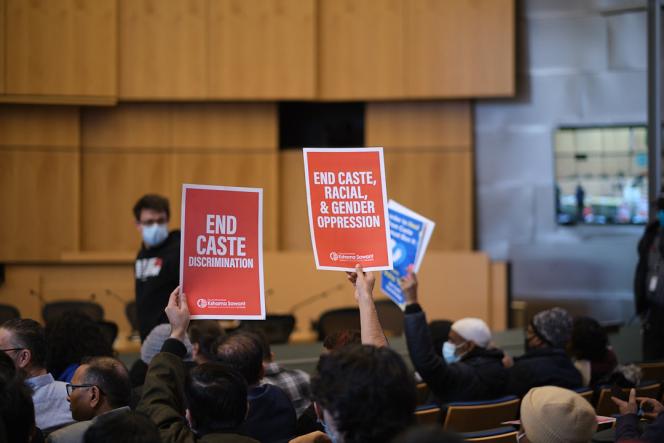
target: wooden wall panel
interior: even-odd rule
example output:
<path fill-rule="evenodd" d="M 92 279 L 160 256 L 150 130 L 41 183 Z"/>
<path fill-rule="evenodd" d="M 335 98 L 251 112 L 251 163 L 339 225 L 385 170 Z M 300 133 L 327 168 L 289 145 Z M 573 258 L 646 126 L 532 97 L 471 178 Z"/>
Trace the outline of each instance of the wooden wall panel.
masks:
<path fill-rule="evenodd" d="M 33 1 L 15 0 L 6 0 L 6 93 L 22 95 L 51 95 L 115 97 L 117 88 L 116 72 L 117 2 L 113 0 L 62 0 L 58 1 L 38 0 Z"/>
<path fill-rule="evenodd" d="M 405 96 L 414 98 L 493 96 L 512 96 L 515 92 L 515 0 L 475 0 L 471 1 L 405 0 L 404 5 L 404 32 L 405 36 L 403 65 L 406 69 Z"/>
<path fill-rule="evenodd" d="M 264 250 L 277 250 L 278 197 L 277 166 L 278 157 L 276 153 L 264 153 L 250 154 L 238 153 L 182 154 L 174 154 L 173 160 L 175 165 L 174 177 L 172 181 L 173 191 L 181 193 L 181 184 L 186 183 L 233 186 L 256 187 L 264 189 L 263 198 L 264 221 L 263 225 L 264 235 Z M 180 214 L 180 198 L 175 198 L 172 205 L 174 213 Z"/>
<path fill-rule="evenodd" d="M 15 147 L 49 149 L 53 148 L 59 150 L 63 148 L 77 149 L 80 143 L 79 130 L 79 109 L 75 107 L 44 107 L 20 105 L 2 105 L 0 109 L 0 146 Z"/>
<path fill-rule="evenodd" d="M 141 240 L 140 233 L 136 231 L 132 207 L 141 196 L 147 193 L 156 193 L 166 196 L 171 201 L 171 228 L 179 226 L 179 213 L 173 211 L 173 205 L 179 194 L 172 193 L 172 154 L 153 152 L 116 152 L 112 150 L 94 150 L 84 146 L 82 157 L 82 184 L 81 203 L 82 207 L 81 238 L 81 251 L 137 251 Z"/>
<path fill-rule="evenodd" d="M 278 146 L 278 126 L 276 105 L 272 103 L 268 104 L 191 104 L 173 105 L 173 146 L 181 148 L 187 148 L 211 150 L 221 149 L 250 150 L 276 150 Z"/>
<path fill-rule="evenodd" d="M 206 38 L 208 30 L 207 0 L 120 0 L 120 59 L 119 64 L 120 82 L 119 91 L 121 99 L 201 99 L 207 96 L 207 82 L 208 55 Z"/>
<path fill-rule="evenodd" d="M 303 158 L 301 150 L 290 150 L 279 153 L 279 239 L 279 249 L 286 251 L 295 251 L 312 250 L 307 208 Z"/>
<path fill-rule="evenodd" d="M 4 94 L 5 92 L 5 32 L 0 30 L 0 94 Z M 7 25 L 6 24 L 5 10 L 6 6 L 6 0 L 0 0 L 0 29 L 5 30 Z"/>
<path fill-rule="evenodd" d="M 209 30 L 209 95 L 213 98 L 252 99 L 299 99 L 313 98 L 315 93 L 316 2 L 312 0 L 209 0 L 210 15 Z"/>
<path fill-rule="evenodd" d="M 473 157 L 471 152 L 428 152 L 416 153 L 387 151 L 385 156 L 388 197 L 435 221 L 437 225 L 432 236 L 429 249 L 451 251 L 468 251 L 473 249 L 473 207 L 474 203 L 473 188 Z"/>
<path fill-rule="evenodd" d="M 403 58 L 403 0 L 320 0 L 319 47 L 319 98 L 324 99 L 380 99 L 404 97 Z"/>
<path fill-rule="evenodd" d="M 472 107 L 469 101 L 441 101 L 437 102 L 368 103 L 366 108 L 365 121 L 365 139 L 367 146 L 382 146 L 386 148 L 401 148 L 409 150 L 431 150 L 431 148 L 456 151 L 461 150 L 471 150 L 473 133 Z"/>

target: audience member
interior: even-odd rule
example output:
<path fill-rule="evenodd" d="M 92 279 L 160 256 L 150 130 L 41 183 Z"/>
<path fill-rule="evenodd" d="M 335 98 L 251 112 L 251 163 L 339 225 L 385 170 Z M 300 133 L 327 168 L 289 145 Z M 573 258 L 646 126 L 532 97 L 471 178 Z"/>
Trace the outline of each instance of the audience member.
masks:
<path fill-rule="evenodd" d="M 95 423 L 100 416 L 119 414 L 129 411 L 131 389 L 128 372 L 123 363 L 111 357 L 93 357 L 83 361 L 74 374 L 71 384 L 67 384 L 67 392 L 73 418 L 78 421 L 49 435 L 47 441 L 53 443 L 81 443 L 85 433 L 89 427 Z"/>
<path fill-rule="evenodd" d="M 135 288 L 137 316 L 140 335 L 142 342 L 154 327 L 160 324 L 168 322 L 164 309 L 168 301 L 169 293 L 178 285 L 179 279 L 180 255 L 180 239 L 181 235 L 179 230 L 168 232 L 168 226 L 170 211 L 168 199 L 159 195 L 149 194 L 140 198 L 133 208 L 136 226 L 142 237 L 142 243 L 135 262 Z"/>
<path fill-rule="evenodd" d="M 461 438 L 455 435 L 445 431 L 438 425 L 433 425 L 429 426 L 418 426 L 409 429 L 392 441 L 392 443 L 462 443 Z"/>
<path fill-rule="evenodd" d="M 312 393 L 328 436 L 333 442 L 344 443 L 380 443 L 388 441 L 412 424 L 416 400 L 415 383 L 403 360 L 396 352 L 386 347 L 379 348 L 369 345 L 351 345 L 321 356 L 317 367 L 318 372 L 312 379 Z"/>
<path fill-rule="evenodd" d="M 465 318 L 452 323 L 448 340 L 443 346 L 443 358 L 434 350 L 425 315 L 418 302 L 416 275 L 409 271 L 407 277 L 403 279 L 402 286 L 406 301 L 404 329 L 410 357 L 417 372 L 427 384 L 433 393 L 441 402 L 479 400 L 498 398 L 504 394 L 504 389 L 508 379 L 508 374 L 502 363 L 503 351 L 489 348 L 492 336 L 488 327 L 482 320 L 475 318 Z"/>
<path fill-rule="evenodd" d="M 658 401 L 654 399 L 643 397 L 636 397 L 636 393 L 635 389 L 631 389 L 627 402 L 612 396 L 612 399 L 619 409 L 620 415 L 616 423 L 615 438 L 616 442 L 626 441 L 645 442 L 651 443 L 664 441 L 664 406 Z M 643 416 L 653 421 L 646 426 L 642 433 L 639 425 L 640 419 L 638 413 L 640 408 Z"/>
<path fill-rule="evenodd" d="M 48 345 L 46 355 L 46 368 L 58 381 L 70 382 L 82 359 L 86 357 L 101 356 L 113 357 L 112 345 L 104 335 L 98 324 L 86 314 L 76 311 L 71 311 L 64 313 L 46 326 L 45 332 Z"/>
<path fill-rule="evenodd" d="M 325 337 L 323 344 L 324 349 L 323 353 L 327 353 L 336 350 L 340 349 L 345 346 L 351 344 L 362 344 L 360 330 L 352 329 L 344 329 L 332 333 Z"/>
<path fill-rule="evenodd" d="M 286 442 L 295 436 L 296 420 L 296 414 L 293 406 L 287 394 L 277 386 L 270 384 L 261 384 L 260 381 L 263 375 L 263 354 L 261 345 L 259 340 L 254 334 L 245 332 L 237 332 L 233 334 L 223 337 L 217 346 L 217 358 L 219 362 L 226 364 L 235 369 L 243 375 L 248 385 L 249 412 L 245 424 L 245 431 L 247 435 L 263 443 L 280 442 Z"/>
<path fill-rule="evenodd" d="M 184 342 L 190 318 L 185 295 L 179 292 L 178 286 L 171 294 L 168 305 L 165 310 L 172 328 L 170 337 L 165 342 L 160 353 L 152 359 L 148 372 L 138 410 L 146 414 L 158 427 L 162 443 L 190 443 L 201 441 L 212 443 L 257 443 L 257 441 L 239 434 L 247 413 L 247 384 L 243 377 L 235 370 L 219 363 L 205 363 L 195 367 L 186 375 L 182 359 L 186 353 Z"/>
<path fill-rule="evenodd" d="M 192 359 L 196 364 L 200 364 L 214 361 L 216 357 L 215 352 L 215 343 L 226 333 L 217 320 L 194 320 L 190 322 L 187 334 L 191 343 L 192 349 Z"/>
<path fill-rule="evenodd" d="M 53 430 L 73 422 L 72 416 L 66 398 L 66 383 L 55 381 L 52 375 L 46 371 L 45 363 L 47 348 L 44 328 L 34 320 L 28 319 L 12 319 L 0 325 L 0 348 L 12 359 L 20 377 L 24 378 L 25 382 L 32 391 L 32 400 L 34 407 L 36 426 L 46 432 Z"/>
<path fill-rule="evenodd" d="M 288 395 L 298 418 L 311 404 L 310 381 L 309 373 L 297 369 L 293 370 L 282 367 L 274 360 L 274 354 L 271 350 L 270 345 L 264 334 L 258 332 L 254 332 L 260 343 L 263 357 L 263 377 L 260 383 L 266 383 L 277 386 Z"/>
<path fill-rule="evenodd" d="M 28 388 L 17 373 L 12 361 L 10 357 L 4 353 L 0 353 L 0 442 L 21 443 L 31 442 L 36 433 L 35 420 L 35 411 L 30 392 Z"/>
<path fill-rule="evenodd" d="M 593 387 L 601 380 L 609 376 L 617 366 L 617 357 L 609 345 L 607 334 L 598 322 L 594 319 L 590 317 L 579 317 L 574 320 L 570 343 L 570 351 L 575 360 L 574 364 L 581 374 L 584 386 L 589 386 Z"/>
<path fill-rule="evenodd" d="M 588 401 L 575 392 L 570 390 L 552 386 L 545 386 L 531 389 L 522 400 L 520 411 L 522 436 L 519 443 L 589 443 L 597 427 L 595 411 Z"/>
<path fill-rule="evenodd" d="M 160 436 L 155 424 L 147 417 L 139 413 L 128 411 L 128 412 L 117 414 L 106 414 L 98 418 L 88 429 L 84 435 L 84 443 L 161 443 Z"/>
<path fill-rule="evenodd" d="M 354 288 L 354 296 L 359 308 L 361 331 L 360 329 L 362 343 L 379 347 L 388 345 L 388 343 L 378 317 L 377 311 L 373 299 L 373 290 L 375 282 L 375 275 L 371 272 L 365 273 L 358 263 L 354 272 L 347 272 L 347 277 Z"/>
<path fill-rule="evenodd" d="M 557 307 L 537 313 L 527 327 L 525 345 L 526 354 L 514 359 L 513 365 L 508 361 L 510 377 L 507 392 L 521 397 L 527 393 L 531 388 L 541 386 L 557 386 L 570 389 L 582 387 L 582 379 L 580 374 L 565 351 L 572 329 L 572 319 L 568 312 L 561 308 Z"/>

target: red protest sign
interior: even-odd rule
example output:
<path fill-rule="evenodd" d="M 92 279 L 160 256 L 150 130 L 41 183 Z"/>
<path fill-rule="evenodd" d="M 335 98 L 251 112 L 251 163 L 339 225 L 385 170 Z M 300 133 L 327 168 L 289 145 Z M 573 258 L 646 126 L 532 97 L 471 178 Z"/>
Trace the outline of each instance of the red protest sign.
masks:
<path fill-rule="evenodd" d="M 184 184 L 182 192 L 182 211 L 181 220 L 182 238 L 180 250 L 181 257 L 180 284 L 187 297 L 192 319 L 265 319 L 265 312 L 262 249 L 262 189 Z"/>
<path fill-rule="evenodd" d="M 305 148 L 303 151 L 309 215 L 310 229 L 317 269 L 352 271 L 359 262 L 365 270 L 379 270 L 392 269 L 391 249 L 388 247 L 390 234 L 387 211 L 384 165 L 382 148 Z"/>

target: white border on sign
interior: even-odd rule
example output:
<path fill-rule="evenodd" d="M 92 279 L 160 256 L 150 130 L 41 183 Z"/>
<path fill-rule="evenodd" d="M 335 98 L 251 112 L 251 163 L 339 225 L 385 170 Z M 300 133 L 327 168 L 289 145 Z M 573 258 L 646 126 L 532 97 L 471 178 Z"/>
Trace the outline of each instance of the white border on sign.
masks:
<path fill-rule="evenodd" d="M 263 320 L 266 318 L 264 283 L 263 252 L 263 188 L 236 187 L 209 185 L 183 184 L 182 189 L 181 214 L 181 231 L 183 233 L 180 246 L 180 272 L 179 281 L 180 287 L 183 287 L 184 258 L 185 226 L 186 200 L 186 191 L 189 189 L 197 189 L 240 192 L 253 192 L 258 193 L 259 200 L 258 215 L 258 252 L 259 274 L 259 283 L 261 315 L 191 315 L 190 319 L 214 319 L 229 320 L 240 319 Z"/>
<path fill-rule="evenodd" d="M 309 182 L 309 174 L 307 153 L 312 152 L 334 152 L 338 153 L 355 152 L 379 152 L 379 157 L 382 187 L 382 195 L 384 212 L 383 217 L 385 227 L 386 239 L 386 247 L 388 258 L 388 266 L 378 266 L 363 268 L 364 271 L 374 271 L 389 270 L 393 269 L 392 249 L 389 247 L 391 235 L 387 202 L 386 180 L 384 164 L 383 147 L 362 147 L 360 148 L 303 148 L 303 153 L 308 212 L 309 218 L 310 234 L 317 270 L 350 271 L 355 271 L 355 267 L 343 267 L 321 266 L 319 263 L 316 242 L 314 232 L 313 217 L 311 205 L 311 196 Z"/>

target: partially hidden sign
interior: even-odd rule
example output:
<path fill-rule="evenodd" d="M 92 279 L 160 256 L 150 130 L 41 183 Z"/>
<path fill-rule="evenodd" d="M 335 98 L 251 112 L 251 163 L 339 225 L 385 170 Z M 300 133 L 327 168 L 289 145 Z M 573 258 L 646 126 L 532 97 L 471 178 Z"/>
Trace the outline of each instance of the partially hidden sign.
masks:
<path fill-rule="evenodd" d="M 192 319 L 265 319 L 262 243 L 262 189 L 183 184 L 181 226 L 182 231 L 180 281 L 182 290 L 187 296 Z"/>
<path fill-rule="evenodd" d="M 360 264 L 366 270 L 383 270 L 392 268 L 392 255 L 389 247 L 390 231 L 387 214 L 387 198 L 383 154 L 382 148 L 305 148 L 303 152 L 304 160 L 308 209 L 311 235 L 317 269 L 354 271 L 356 264 Z"/>

